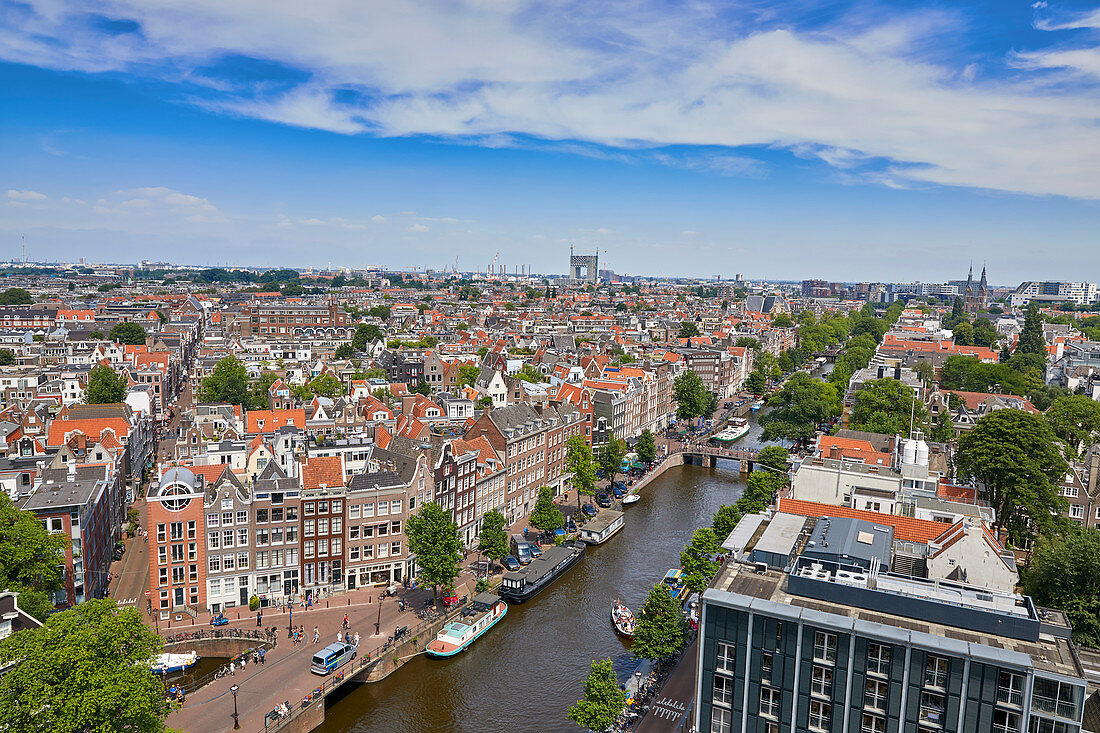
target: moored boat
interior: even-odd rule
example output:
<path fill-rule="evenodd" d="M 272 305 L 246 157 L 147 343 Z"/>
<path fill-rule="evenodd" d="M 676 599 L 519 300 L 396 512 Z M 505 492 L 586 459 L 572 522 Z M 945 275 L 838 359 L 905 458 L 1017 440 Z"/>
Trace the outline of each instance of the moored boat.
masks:
<path fill-rule="evenodd" d="M 199 660 L 199 655 L 193 651 L 182 653 L 163 653 L 153 660 L 151 664 L 151 668 L 154 673 L 161 674 L 168 674 L 185 670 L 194 665 Z"/>
<path fill-rule="evenodd" d="M 632 505 L 636 503 L 640 500 L 640 495 L 636 493 L 629 493 L 624 495 L 622 499 L 622 504 L 624 507 Z"/>
<path fill-rule="evenodd" d="M 519 570 L 506 572 L 503 576 L 498 592 L 501 598 L 510 603 L 523 603 L 545 588 L 583 558 L 586 548 L 585 543 L 580 541 L 566 541 L 561 546 L 545 548 L 542 558 L 537 559 Z"/>
<path fill-rule="evenodd" d="M 684 585 L 683 578 L 683 571 L 679 568 L 673 568 L 667 572 L 662 581 L 669 589 L 670 594 L 675 598 L 679 600 L 684 600 L 689 593 L 689 589 Z"/>
<path fill-rule="evenodd" d="M 635 617 L 628 607 L 623 604 L 617 598 L 613 603 L 611 611 L 611 621 L 617 633 L 627 639 L 633 639 L 636 623 Z"/>
<path fill-rule="evenodd" d="M 441 629 L 436 638 L 425 647 L 426 655 L 440 658 L 449 657 L 461 652 L 500 620 L 507 613 L 507 604 L 493 593 L 486 592 L 475 596 L 470 607 L 461 612 L 459 619 L 449 622 Z"/>
<path fill-rule="evenodd" d="M 716 441 L 728 443 L 733 442 L 739 439 L 749 432 L 750 427 L 748 421 L 742 418 L 733 418 L 726 429 L 714 435 L 712 439 Z"/>

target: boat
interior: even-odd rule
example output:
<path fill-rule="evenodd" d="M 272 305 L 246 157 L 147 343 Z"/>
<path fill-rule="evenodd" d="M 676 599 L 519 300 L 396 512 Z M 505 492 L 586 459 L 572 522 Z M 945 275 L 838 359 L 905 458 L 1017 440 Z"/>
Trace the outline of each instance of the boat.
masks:
<path fill-rule="evenodd" d="M 583 558 L 586 548 L 585 543 L 571 539 L 559 546 L 546 548 L 542 558 L 538 558 L 519 570 L 506 572 L 503 576 L 498 592 L 501 598 L 509 603 L 523 603 L 551 584 L 556 579 L 562 575 Z"/>
<path fill-rule="evenodd" d="M 634 639 L 634 634 L 636 622 L 633 614 L 620 600 L 616 599 L 612 606 L 610 617 L 616 633 L 625 638 L 630 639 Z"/>
<path fill-rule="evenodd" d="M 151 668 L 154 673 L 161 674 L 166 674 L 183 671 L 194 665 L 199 660 L 199 655 L 193 651 L 182 653 L 163 653 L 151 662 Z"/>
<path fill-rule="evenodd" d="M 456 655 L 464 650 L 504 617 L 507 611 L 507 604 L 493 593 L 486 592 L 475 596 L 470 607 L 463 610 L 459 619 L 449 622 L 440 630 L 435 639 L 424 648 L 427 655 L 438 658 L 444 658 Z"/>
<path fill-rule="evenodd" d="M 640 500 L 640 495 L 636 493 L 630 493 L 623 496 L 622 500 L 622 504 L 624 507 L 632 505 L 636 503 Z"/>
<path fill-rule="evenodd" d="M 751 410 L 756 411 L 760 409 L 764 406 L 764 402 L 763 400 L 759 400 L 753 404 Z"/>
<path fill-rule="evenodd" d="M 671 595 L 678 600 L 684 600 L 690 592 L 683 582 L 683 571 L 679 568 L 673 568 L 668 571 L 661 582 L 668 587 Z"/>
<path fill-rule="evenodd" d="M 726 429 L 712 436 L 713 440 L 727 443 L 736 441 L 748 433 L 750 427 L 747 420 L 740 418 L 733 418 Z"/>
<path fill-rule="evenodd" d="M 623 513 L 612 509 L 601 509 L 592 519 L 580 528 L 579 536 L 580 540 L 588 544 L 601 544 L 622 529 L 624 525 Z"/>

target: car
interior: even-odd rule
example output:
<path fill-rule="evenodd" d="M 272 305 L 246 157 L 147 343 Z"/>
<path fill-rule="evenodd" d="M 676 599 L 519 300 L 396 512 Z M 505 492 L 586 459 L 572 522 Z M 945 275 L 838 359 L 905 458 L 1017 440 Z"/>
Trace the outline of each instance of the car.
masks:
<path fill-rule="evenodd" d="M 624 492 L 622 484 L 617 482 L 611 486 L 611 491 L 612 495 L 617 499 L 623 498 L 622 497 L 625 492 Z"/>
<path fill-rule="evenodd" d="M 520 570 L 521 566 L 518 560 L 512 555 L 507 555 L 502 558 L 501 563 L 508 571 L 516 571 Z"/>
<path fill-rule="evenodd" d="M 565 529 L 569 532 L 574 532 L 578 530 L 577 524 L 574 520 L 570 519 L 566 524 Z"/>
<path fill-rule="evenodd" d="M 596 495 L 595 500 L 597 504 L 601 507 L 610 507 L 612 504 L 612 500 L 610 495 L 605 493 L 600 494 Z"/>
<path fill-rule="evenodd" d="M 582 512 L 589 516 L 593 516 L 597 513 L 597 509 L 591 504 L 586 504 L 582 506 Z"/>
<path fill-rule="evenodd" d="M 732 408 L 734 403 L 732 401 L 728 401 L 724 403 L 724 409 L 728 409 Z"/>
<path fill-rule="evenodd" d="M 530 553 L 533 558 L 537 558 L 541 557 L 543 553 L 541 549 L 538 545 L 533 543 L 529 543 L 528 548 Z"/>

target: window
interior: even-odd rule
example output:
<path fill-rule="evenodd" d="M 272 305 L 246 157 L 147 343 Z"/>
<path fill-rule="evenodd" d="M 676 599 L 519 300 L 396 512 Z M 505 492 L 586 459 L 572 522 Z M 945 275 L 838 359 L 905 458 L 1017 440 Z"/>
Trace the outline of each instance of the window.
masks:
<path fill-rule="evenodd" d="M 312 502 L 307 502 L 303 504 L 303 513 L 306 515 L 313 515 L 315 512 L 315 504 Z"/>
<path fill-rule="evenodd" d="M 162 543 L 166 541 L 166 525 L 162 523 L 157 525 L 157 540 Z"/>
<path fill-rule="evenodd" d="M 239 552 L 237 558 L 237 565 L 238 569 L 248 569 L 249 565 L 249 554 L 246 552 Z"/>
<path fill-rule="evenodd" d="M 233 512 L 222 512 L 221 519 L 223 526 L 233 526 Z"/>
<path fill-rule="evenodd" d="M 219 572 L 221 569 L 221 561 L 220 556 L 216 555 L 210 555 L 208 558 L 208 566 L 209 572 Z"/>
<path fill-rule="evenodd" d="M 235 556 L 231 554 L 223 555 L 223 569 L 227 571 L 235 569 Z"/>
<path fill-rule="evenodd" d="M 402 509 L 402 504 L 401 500 L 394 500 L 390 502 L 390 514 L 399 514 Z"/>
<path fill-rule="evenodd" d="M 187 523 L 187 535 L 188 539 L 195 539 L 197 529 L 195 520 L 189 520 Z"/>
<path fill-rule="evenodd" d="M 236 522 L 238 525 L 247 524 L 247 511 L 238 510 L 236 513 Z"/>
<path fill-rule="evenodd" d="M 183 522 L 172 522 L 170 525 L 170 534 L 172 540 L 178 540 L 183 539 Z"/>
<path fill-rule="evenodd" d="M 207 515 L 206 524 L 208 528 L 220 527 L 220 515 L 216 513 L 211 513 Z"/>
<path fill-rule="evenodd" d="M 329 553 L 329 540 L 326 538 L 317 540 L 317 556 L 327 556 Z"/>
<path fill-rule="evenodd" d="M 1018 707 L 1022 706 L 1024 677 L 1021 675 L 1005 671 L 1001 671 L 999 675 L 997 693 L 997 702 Z"/>
<path fill-rule="evenodd" d="M 273 527 L 271 530 L 271 544 L 282 544 L 283 540 L 283 534 L 284 530 L 283 527 Z"/>
<path fill-rule="evenodd" d="M 1031 707 L 1033 711 L 1054 714 L 1059 717 L 1076 720 L 1078 716 L 1083 691 L 1083 687 L 1044 678 L 1036 677 L 1034 682 Z"/>
<path fill-rule="evenodd" d="M 208 534 L 208 549 L 220 549 L 220 536 L 219 531 L 214 531 L 209 533 Z"/>
<path fill-rule="evenodd" d="M 732 711 L 720 708 L 712 708 L 710 733 L 730 733 L 732 724 Z"/>
<path fill-rule="evenodd" d="M 258 551 L 256 554 L 256 569 L 266 569 L 268 566 L 268 551 Z"/>
<path fill-rule="evenodd" d="M 296 522 L 298 519 L 298 507 L 286 507 L 286 521 L 290 522 L 292 521 Z M 274 501 L 274 494 L 273 499 Z"/>
<path fill-rule="evenodd" d="M 390 550 L 391 556 L 399 556 L 401 553 L 401 542 L 392 542 L 390 545 Z"/>
<path fill-rule="evenodd" d="M 946 685 L 948 661 L 944 658 L 933 656 L 929 656 L 926 663 L 924 683 L 925 687 L 930 687 L 938 689 L 944 689 Z"/>
<path fill-rule="evenodd" d="M 780 691 L 769 687 L 762 687 L 760 691 L 760 715 L 769 717 L 778 718 L 780 703 Z"/>
<path fill-rule="evenodd" d="M 245 548 L 248 544 L 249 534 L 249 530 L 246 528 L 239 528 L 237 531 L 237 545 Z"/>
<path fill-rule="evenodd" d="M 864 700 L 864 707 L 873 710 L 886 711 L 886 706 L 888 684 L 878 680 L 867 680 L 865 685 Z"/>
<path fill-rule="evenodd" d="M 320 518 L 317 522 L 317 535 L 325 535 L 329 534 L 329 518 Z"/>
<path fill-rule="evenodd" d="M 171 556 L 173 562 L 182 562 L 184 559 L 184 548 L 182 544 L 173 544 L 171 547 Z"/>
<path fill-rule="evenodd" d="M 362 514 L 363 518 L 370 518 L 374 516 L 375 512 L 375 506 L 373 502 L 363 504 L 363 512 Z"/>
<path fill-rule="evenodd" d="M 389 503 L 385 501 L 379 501 L 377 507 L 377 516 L 385 516 L 389 514 Z"/>
<path fill-rule="evenodd" d="M 944 719 L 945 703 L 944 695 L 934 692 L 922 691 L 921 696 L 919 716 L 919 722 L 922 724 L 942 727 Z"/>
<path fill-rule="evenodd" d="M 341 555 L 342 539 L 338 537 L 333 537 L 331 540 L 331 555 Z"/>
<path fill-rule="evenodd" d="M 223 529 L 222 542 L 224 548 L 229 548 L 234 546 L 234 531 L 231 529 Z"/>
<path fill-rule="evenodd" d="M 269 510 L 265 508 L 256 510 L 256 523 L 268 523 Z"/>
<path fill-rule="evenodd" d="M 167 565 L 167 546 L 162 545 L 158 549 L 158 560 L 159 564 L 163 565 Z"/>
<path fill-rule="evenodd" d="M 188 560 L 192 561 L 197 559 L 197 547 L 196 543 L 192 542 L 188 544 Z"/>
<path fill-rule="evenodd" d="M 1015 712 L 999 709 L 994 709 L 992 729 L 993 733 L 1018 733 L 1020 722 L 1020 714 Z"/>
<path fill-rule="evenodd" d="M 761 656 L 761 676 L 763 684 L 770 684 L 772 680 L 773 661 L 773 657 L 772 653 L 763 653 Z"/>
<path fill-rule="evenodd" d="M 359 519 L 360 515 L 360 505 L 356 504 L 354 505 L 349 505 L 349 518 L 354 519 Z"/>
<path fill-rule="evenodd" d="M 716 670 L 731 673 L 734 671 L 735 656 L 735 647 L 733 643 L 718 642 L 717 647 Z"/>
<path fill-rule="evenodd" d="M 387 536 L 388 532 L 388 524 L 384 523 L 376 525 L 376 532 L 378 537 Z"/>
<path fill-rule="evenodd" d="M 304 521 L 303 526 L 303 536 L 310 537 L 315 535 L 315 520 L 310 519 Z"/>
<path fill-rule="evenodd" d="M 337 534 L 342 533 L 342 517 L 333 517 L 331 521 L 331 534 Z"/>
<path fill-rule="evenodd" d="M 1084 518 L 1084 507 L 1079 504 L 1071 504 L 1069 507 L 1069 514 L 1071 518 L 1080 519 Z"/>
<path fill-rule="evenodd" d="M 306 558 L 310 558 L 314 557 L 315 551 L 315 544 L 313 540 L 308 540 L 304 542 L 303 549 L 303 556 Z"/>
<path fill-rule="evenodd" d="M 370 538 L 374 536 L 374 529 L 373 525 L 362 525 L 362 534 L 364 538 Z"/>
<path fill-rule="evenodd" d="M 325 513 L 329 513 L 328 503 L 327 499 L 326 501 L 318 501 L 317 508 L 318 514 Z"/>
<path fill-rule="evenodd" d="M 279 522 L 283 521 L 284 512 L 283 508 L 271 508 L 271 522 Z"/>
<path fill-rule="evenodd" d="M 733 679 L 725 676 L 716 674 L 714 677 L 713 696 L 712 701 L 714 705 L 730 706 L 732 704 L 733 690 Z"/>
<path fill-rule="evenodd" d="M 256 546 L 265 546 L 269 544 L 269 529 L 258 529 L 256 533 Z"/>
<path fill-rule="evenodd" d="M 863 712 L 860 733 L 885 733 L 886 729 L 886 721 L 884 716 Z"/>
<path fill-rule="evenodd" d="M 814 661 L 825 662 L 831 663 L 835 662 L 836 654 L 837 638 L 835 634 L 819 631 L 815 632 L 814 653 Z"/>
<path fill-rule="evenodd" d="M 889 645 L 872 643 L 868 645 L 867 660 L 867 673 L 884 676 L 888 675 L 890 659 L 890 649 Z"/>
<path fill-rule="evenodd" d="M 831 668 L 815 665 L 812 670 L 811 683 L 811 694 L 828 698 L 832 695 L 833 671 Z"/>
<path fill-rule="evenodd" d="M 391 534 L 399 534 L 401 531 L 401 521 L 392 521 L 390 528 Z"/>
<path fill-rule="evenodd" d="M 342 512 L 342 500 L 332 500 L 331 513 L 338 513 Z"/>
<path fill-rule="evenodd" d="M 350 525 L 349 528 L 349 539 L 355 540 L 359 538 L 360 529 L 358 525 Z"/>
<path fill-rule="evenodd" d="M 811 699 L 809 711 L 809 730 L 827 731 L 831 723 L 831 704 Z"/>

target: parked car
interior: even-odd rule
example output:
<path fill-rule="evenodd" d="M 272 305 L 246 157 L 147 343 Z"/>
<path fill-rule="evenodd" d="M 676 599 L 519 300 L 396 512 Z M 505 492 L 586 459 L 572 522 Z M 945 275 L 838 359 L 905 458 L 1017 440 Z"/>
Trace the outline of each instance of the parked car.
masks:
<path fill-rule="evenodd" d="M 533 543 L 528 543 L 528 550 L 533 558 L 537 558 L 541 557 L 543 553 L 541 549 L 537 544 Z"/>
<path fill-rule="evenodd" d="M 507 555 L 501 559 L 501 563 L 508 571 L 516 571 L 520 570 L 521 566 L 518 560 L 513 555 Z"/>
<path fill-rule="evenodd" d="M 625 493 L 621 484 L 617 482 L 611 486 L 611 492 L 615 499 L 620 499 Z"/>
<path fill-rule="evenodd" d="M 612 499 L 610 495 L 605 493 L 600 494 L 596 495 L 595 500 L 598 505 L 606 508 L 612 506 Z"/>
<path fill-rule="evenodd" d="M 586 504 L 582 506 L 582 512 L 589 516 L 594 516 L 597 512 L 596 507 L 591 504 Z"/>

